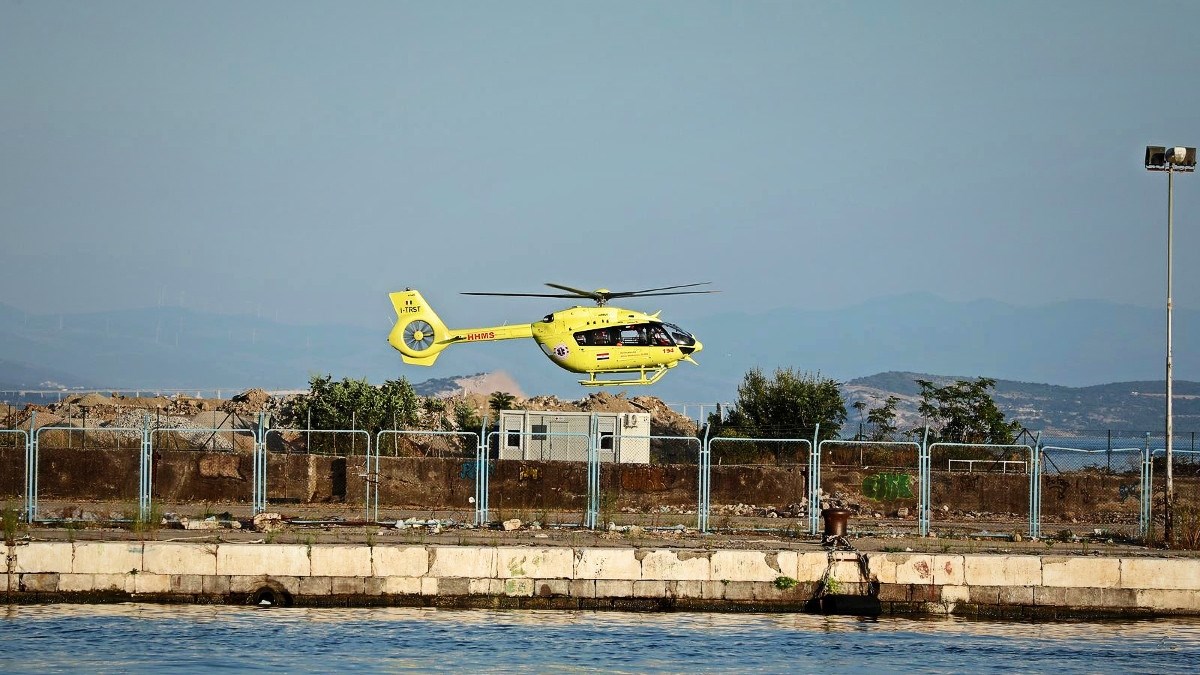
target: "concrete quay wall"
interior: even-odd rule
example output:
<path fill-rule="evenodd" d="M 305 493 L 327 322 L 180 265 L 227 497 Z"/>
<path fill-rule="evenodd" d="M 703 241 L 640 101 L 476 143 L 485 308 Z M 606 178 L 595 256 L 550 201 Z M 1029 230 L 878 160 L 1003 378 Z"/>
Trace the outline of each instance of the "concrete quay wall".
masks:
<path fill-rule="evenodd" d="M 192 543 L 148 542 L 32 542 L 6 546 L 6 602 L 185 602 L 296 605 L 396 605 L 584 609 L 759 611 L 816 611 L 867 614 L 913 613 L 1024 617 L 1200 615 L 1200 560 L 1184 558 L 1121 558 L 1018 555 L 948 555 L 901 553 L 864 553 L 867 575 L 855 553 L 783 550 L 707 550 L 493 546 Z"/>

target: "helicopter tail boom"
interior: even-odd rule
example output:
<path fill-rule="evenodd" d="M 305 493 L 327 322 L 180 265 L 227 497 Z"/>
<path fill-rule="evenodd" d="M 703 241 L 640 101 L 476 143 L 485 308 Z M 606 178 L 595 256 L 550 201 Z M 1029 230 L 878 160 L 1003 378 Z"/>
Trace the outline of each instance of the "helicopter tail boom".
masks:
<path fill-rule="evenodd" d="M 433 366 L 440 352 L 450 345 L 462 342 L 489 341 L 532 337 L 532 327 L 528 324 L 523 324 L 467 329 L 449 329 L 428 304 L 417 290 L 407 290 L 389 294 L 398 318 L 389 335 L 388 341 L 391 346 L 400 352 L 404 362 L 412 365 Z"/>

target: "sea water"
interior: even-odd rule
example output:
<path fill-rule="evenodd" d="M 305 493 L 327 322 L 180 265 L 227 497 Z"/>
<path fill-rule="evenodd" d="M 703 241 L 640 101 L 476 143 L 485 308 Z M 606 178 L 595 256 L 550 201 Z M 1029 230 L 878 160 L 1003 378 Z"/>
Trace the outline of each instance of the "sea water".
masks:
<path fill-rule="evenodd" d="M 577 611 L 508 611 L 393 608 L 329 609 L 127 604 L 8 606 L 0 609 L 0 673 L 55 672 L 206 672 L 216 669 L 275 672 L 396 671 L 689 673 L 696 672 L 904 673 L 1019 672 L 1071 673 L 1194 672 L 1200 665 L 1200 621 L 1186 619 L 1095 622 L 1000 622 L 945 618 L 928 619 L 831 617 L 797 614 L 633 613 Z"/>

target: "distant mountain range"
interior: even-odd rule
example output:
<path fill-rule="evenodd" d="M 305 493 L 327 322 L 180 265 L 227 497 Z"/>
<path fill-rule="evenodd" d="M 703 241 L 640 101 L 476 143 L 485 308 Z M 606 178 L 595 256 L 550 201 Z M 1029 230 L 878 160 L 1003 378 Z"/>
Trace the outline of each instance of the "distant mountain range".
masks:
<path fill-rule="evenodd" d="M 667 402 L 728 402 L 736 399 L 736 387 L 750 368 L 794 367 L 860 386 L 855 378 L 890 372 L 960 373 L 1012 382 L 1054 382 L 1060 387 L 1085 387 L 1078 400 L 1100 407 L 1078 415 L 1095 420 L 1139 419 L 1109 412 L 1094 385 L 1122 380 L 1147 395 L 1136 397 L 1150 410 L 1163 368 L 1165 337 L 1162 310 L 1096 301 L 1074 301 L 1024 308 L 993 301 L 951 302 L 929 294 L 913 294 L 880 299 L 837 310 L 780 309 L 762 313 L 726 312 L 683 320 L 665 314 L 704 341 L 698 367 L 683 363 L 645 391 Z M 404 365 L 385 340 L 390 325 L 370 327 L 324 324 L 296 325 L 253 316 L 216 314 L 175 307 L 69 314 L 31 314 L 0 304 L 0 389 L 37 388 L 43 384 L 108 388 L 304 389 L 311 374 L 368 379 L 374 383 L 401 376 L 413 382 L 503 371 L 525 392 L 579 399 L 589 391 L 576 384 L 577 376 L 553 366 L 531 340 L 454 346 L 431 368 Z M 1200 311 L 1175 311 L 1175 373 L 1178 380 L 1200 379 Z M 1036 412 L 1055 424 L 1067 418 L 1053 407 Z M 471 322 L 447 316 L 454 326 Z M 643 300 L 632 307 L 652 311 Z M 1121 400 L 1122 412 L 1133 402 Z"/>
<path fill-rule="evenodd" d="M 997 380 L 992 396 L 1008 419 L 1019 421 L 1024 427 L 1034 431 L 1058 431 L 1089 432 L 1093 435 L 1102 435 L 1108 430 L 1128 438 L 1148 432 L 1160 437 L 1164 433 L 1165 394 L 1163 381 L 1132 381 L 1082 387 L 1070 387 L 1003 380 Z M 917 379 L 932 381 L 939 386 L 970 377 L 950 377 L 908 372 L 886 372 L 845 382 L 842 389 L 850 412 L 844 430 L 854 434 L 860 421 L 858 412 L 852 408 L 855 401 L 863 400 L 869 408 L 878 407 L 891 394 L 900 399 L 897 409 L 897 418 L 902 429 L 916 428 L 922 424 L 918 408 L 920 401 Z M 1177 433 L 1200 432 L 1200 382 L 1177 380 L 1174 384 L 1174 424 Z"/>

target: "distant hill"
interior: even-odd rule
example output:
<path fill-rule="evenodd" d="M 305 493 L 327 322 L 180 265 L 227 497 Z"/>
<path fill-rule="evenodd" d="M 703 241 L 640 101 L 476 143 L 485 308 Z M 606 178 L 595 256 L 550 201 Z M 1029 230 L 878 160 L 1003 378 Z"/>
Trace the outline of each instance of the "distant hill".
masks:
<path fill-rule="evenodd" d="M 1103 432 L 1108 430 L 1161 435 L 1163 431 L 1165 408 L 1164 382 L 1160 381 L 1121 382 L 1083 387 L 1071 387 L 997 379 L 993 397 L 1007 418 L 1019 420 L 1026 428 L 1037 431 L 1074 431 Z M 919 389 L 914 380 L 923 379 L 942 385 L 971 376 L 953 377 L 893 371 L 847 381 L 843 387 L 848 406 L 861 399 L 871 407 L 876 407 L 892 394 L 899 398 L 898 413 L 903 429 L 919 426 Z M 1174 425 L 1178 433 L 1200 432 L 1200 382 L 1177 380 L 1174 384 Z M 850 406 L 846 429 L 858 428 L 857 412 Z"/>
<path fill-rule="evenodd" d="M 469 376 L 460 376 L 445 378 L 436 378 L 414 383 L 413 387 L 417 394 L 428 397 L 439 397 L 458 396 L 466 394 L 491 394 L 497 392 L 509 393 L 519 398 L 527 397 L 518 384 L 507 373 L 501 372 L 493 373 L 479 373 Z"/>
<path fill-rule="evenodd" d="M 0 390 L 43 389 L 66 387 L 86 387 L 93 386 L 89 381 L 80 378 L 74 374 L 55 369 L 21 363 L 6 359 L 0 359 Z"/>
<path fill-rule="evenodd" d="M 836 310 L 781 309 L 755 314 L 730 312 L 675 318 L 669 305 L 642 298 L 630 307 L 652 311 L 666 307 L 663 317 L 696 334 L 705 348 L 695 356 L 700 366 L 682 363 L 654 386 L 637 391 L 670 402 L 730 402 L 736 397 L 736 388 L 749 368 L 793 367 L 847 381 L 886 371 L 955 373 L 1080 387 L 1115 381 L 1142 381 L 1161 376 L 1164 340 L 1161 310 L 1092 301 L 1078 301 L 1023 308 L 993 301 L 952 302 L 924 293 L 883 298 Z M 577 385 L 578 376 L 553 366 L 531 340 L 452 346 L 432 368 L 405 365 L 387 342 L 386 298 L 375 326 L 287 323 L 256 316 L 217 314 L 176 307 L 69 314 L 33 314 L 0 304 L 0 380 L 24 387 L 47 381 L 65 385 L 114 388 L 302 389 L 313 374 L 381 381 L 402 376 L 411 382 L 460 377 L 462 373 L 509 373 L 520 390 L 575 399 L 591 391 Z M 1200 312 L 1180 309 L 1176 313 L 1176 377 L 1200 380 Z"/>

